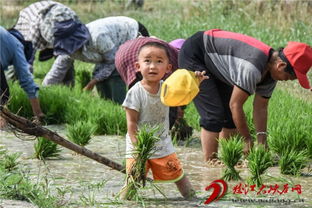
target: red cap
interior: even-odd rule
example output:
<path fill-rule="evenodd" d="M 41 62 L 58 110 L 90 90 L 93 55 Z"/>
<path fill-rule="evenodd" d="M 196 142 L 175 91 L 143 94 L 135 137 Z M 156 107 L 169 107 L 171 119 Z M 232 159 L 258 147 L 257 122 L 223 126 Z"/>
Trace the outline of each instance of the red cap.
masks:
<path fill-rule="evenodd" d="M 308 80 L 307 73 L 311 67 L 312 65 L 312 48 L 308 45 L 304 43 L 296 42 L 288 42 L 288 44 L 283 50 L 283 52 L 286 57 L 293 68 L 298 80 L 300 84 L 303 88 L 310 89 L 311 87 Z"/>

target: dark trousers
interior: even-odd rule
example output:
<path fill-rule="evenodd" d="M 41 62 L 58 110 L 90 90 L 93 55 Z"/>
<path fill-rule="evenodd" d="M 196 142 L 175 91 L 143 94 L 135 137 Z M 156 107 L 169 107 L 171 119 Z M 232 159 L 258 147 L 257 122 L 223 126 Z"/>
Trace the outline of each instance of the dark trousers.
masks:
<path fill-rule="evenodd" d="M 5 77 L 4 70 L 3 71 L 0 65 L 0 86 L 1 84 L 0 91 L 0 103 L 1 105 L 5 105 L 6 104 L 8 100 L 10 95 L 9 90 L 8 84 Z"/>
<path fill-rule="evenodd" d="M 126 85 L 122 79 L 117 71 L 118 70 L 114 70 L 110 76 L 106 79 L 102 81 L 97 83 L 96 86 L 98 92 L 101 98 L 109 99 L 117 103 L 122 104 L 125 98 L 126 94 Z"/>

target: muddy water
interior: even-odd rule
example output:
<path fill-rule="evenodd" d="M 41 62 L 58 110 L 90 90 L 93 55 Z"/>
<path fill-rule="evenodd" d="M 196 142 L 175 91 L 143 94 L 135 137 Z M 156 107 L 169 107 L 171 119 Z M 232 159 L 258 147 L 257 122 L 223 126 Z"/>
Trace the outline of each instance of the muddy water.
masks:
<path fill-rule="evenodd" d="M 239 168 L 240 174 L 244 181 L 234 182 L 228 183 L 228 194 L 217 202 L 211 203 L 207 205 L 203 203 L 212 192 L 204 189 L 213 181 L 220 178 L 222 174 L 223 167 L 210 167 L 202 161 L 202 154 L 199 142 L 199 139 L 195 138 L 190 147 L 176 146 L 177 153 L 192 184 L 197 191 L 198 199 L 191 201 L 186 201 L 182 199 L 174 184 L 160 184 L 159 186 L 166 196 L 167 200 L 158 192 L 155 192 L 149 185 L 144 192 L 144 202 L 146 207 L 218 207 L 222 208 L 231 207 L 312 207 L 312 177 L 288 177 L 280 175 L 278 167 L 270 168 L 264 178 L 265 184 L 269 186 L 280 185 L 279 191 L 282 191 L 284 185 L 289 184 L 288 193 L 278 194 L 269 194 L 257 195 L 257 191 L 250 191 L 243 193 L 233 193 L 233 188 L 241 183 L 243 187 L 246 183 L 246 179 L 249 177 L 247 168 Z M 34 151 L 33 145 L 34 141 L 27 141 L 17 138 L 14 134 L 4 131 L 0 131 L 0 145 L 4 146 L 11 152 L 22 152 L 21 159 L 21 163 L 30 170 L 31 177 L 34 183 L 40 179 L 47 179 L 49 185 L 51 190 L 56 190 L 56 186 L 66 192 L 64 200 L 68 202 L 66 207 L 138 207 L 138 204 L 131 202 L 123 202 L 119 201 L 114 197 L 123 185 L 124 175 L 101 164 L 88 158 L 76 154 L 71 151 L 61 147 L 61 157 L 52 160 L 48 160 L 44 163 L 32 158 Z M 122 163 L 124 156 L 125 145 L 124 138 L 119 136 L 95 136 L 87 148 L 113 160 L 117 162 Z M 0 200 L 0 206 L 7 208 L 20 207 L 33 207 L 32 205 L 16 201 Z M 49 126 L 49 128 L 55 131 L 65 138 L 65 131 L 63 126 Z M 292 192 L 291 188 L 298 184 L 302 186 L 302 193 Z M 260 202 L 260 200 L 270 200 L 269 202 Z M 305 200 L 299 202 L 299 198 Z M 23 139 L 29 139 L 28 136 Z M 238 201 L 240 197 L 242 201 Z M 268 188 L 262 190 L 268 190 Z"/>

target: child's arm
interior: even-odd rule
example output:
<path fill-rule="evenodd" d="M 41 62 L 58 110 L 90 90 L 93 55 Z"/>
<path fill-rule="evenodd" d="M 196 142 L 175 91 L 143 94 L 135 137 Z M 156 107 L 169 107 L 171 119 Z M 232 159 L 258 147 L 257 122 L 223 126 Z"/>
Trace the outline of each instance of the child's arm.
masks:
<path fill-rule="evenodd" d="M 138 123 L 139 113 L 133 109 L 125 108 L 126 110 L 127 128 L 128 134 L 133 144 L 137 142 L 136 136 L 138 129 Z"/>

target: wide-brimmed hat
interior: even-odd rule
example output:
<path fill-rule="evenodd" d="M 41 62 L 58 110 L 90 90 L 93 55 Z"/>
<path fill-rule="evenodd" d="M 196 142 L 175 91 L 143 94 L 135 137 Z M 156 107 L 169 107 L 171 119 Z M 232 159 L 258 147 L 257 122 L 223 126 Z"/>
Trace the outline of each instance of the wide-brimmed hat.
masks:
<path fill-rule="evenodd" d="M 282 59 L 286 59 L 283 56 L 283 55 L 288 59 L 283 61 L 289 62 L 291 68 L 289 69 L 294 71 L 297 78 L 300 84 L 303 88 L 310 89 L 311 87 L 308 79 L 307 74 L 312 65 L 312 48 L 308 45 L 304 43 L 296 42 L 288 42 L 288 45 L 282 50 L 283 54 L 281 56 Z"/>
<path fill-rule="evenodd" d="M 54 47 L 53 45 L 54 51 L 54 55 L 64 55 L 62 54 L 70 55 L 72 54 L 82 47 L 90 38 L 91 37 L 88 29 L 85 25 L 80 22 L 76 20 L 71 19 L 64 21 L 60 22 L 56 22 L 54 28 Z"/>
<path fill-rule="evenodd" d="M 185 69 L 178 69 L 174 72 L 163 82 L 161 90 L 161 100 L 164 105 L 171 106 L 181 106 L 189 104 L 199 92 L 199 79 L 195 77 L 195 73 L 191 71 L 189 71 Z"/>

